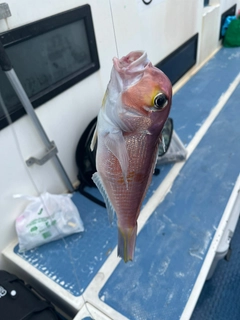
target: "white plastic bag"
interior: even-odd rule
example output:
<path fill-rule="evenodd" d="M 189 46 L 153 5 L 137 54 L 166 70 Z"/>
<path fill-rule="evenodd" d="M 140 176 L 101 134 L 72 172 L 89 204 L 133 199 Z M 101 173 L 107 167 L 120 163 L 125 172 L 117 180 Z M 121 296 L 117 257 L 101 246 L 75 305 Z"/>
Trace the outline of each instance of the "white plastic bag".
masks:
<path fill-rule="evenodd" d="M 48 193 L 44 193 L 39 197 L 27 197 L 31 202 L 27 206 L 23 213 L 16 219 L 16 224 L 15 224 L 19 242 L 19 251 L 22 252 L 36 247 L 48 242 L 59 239 L 65 236 L 75 233 L 84 231 L 84 227 L 77 208 L 70 198 L 72 196 L 67 194 L 63 195 L 53 195 Z"/>

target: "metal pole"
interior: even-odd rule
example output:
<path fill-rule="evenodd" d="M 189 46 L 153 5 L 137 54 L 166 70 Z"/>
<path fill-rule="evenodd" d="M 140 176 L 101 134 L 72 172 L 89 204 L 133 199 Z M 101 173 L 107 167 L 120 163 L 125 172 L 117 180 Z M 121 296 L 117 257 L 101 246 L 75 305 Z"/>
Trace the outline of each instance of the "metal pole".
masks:
<path fill-rule="evenodd" d="M 6 71 L 5 73 L 14 90 L 25 109 L 27 113 L 31 118 L 36 128 L 39 133 L 42 140 L 46 147 L 48 148 L 51 146 L 48 138 L 33 108 L 31 103 L 24 90 L 13 68 L 9 71 Z"/>
<path fill-rule="evenodd" d="M 0 64 L 7 77 L 18 97 L 27 113 L 31 119 L 41 138 L 48 151 L 52 148 L 52 144 L 49 139 L 42 126 L 36 114 L 30 101 L 17 76 L 5 51 L 1 42 L 0 43 Z M 67 188 L 70 192 L 74 192 L 74 188 L 64 168 L 57 155 L 55 154 L 52 159 L 59 173 Z"/>

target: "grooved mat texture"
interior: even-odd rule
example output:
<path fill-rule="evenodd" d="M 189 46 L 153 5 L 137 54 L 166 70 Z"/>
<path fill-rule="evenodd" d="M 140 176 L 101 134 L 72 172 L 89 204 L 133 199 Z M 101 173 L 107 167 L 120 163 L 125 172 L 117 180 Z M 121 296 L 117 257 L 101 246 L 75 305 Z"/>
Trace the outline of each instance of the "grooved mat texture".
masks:
<path fill-rule="evenodd" d="M 191 320 L 240 320 L 240 222 L 238 222 L 231 244 L 232 252 L 229 263 L 225 260 L 220 260 L 213 276 L 210 280 L 206 281 L 199 299 L 193 314 Z"/>

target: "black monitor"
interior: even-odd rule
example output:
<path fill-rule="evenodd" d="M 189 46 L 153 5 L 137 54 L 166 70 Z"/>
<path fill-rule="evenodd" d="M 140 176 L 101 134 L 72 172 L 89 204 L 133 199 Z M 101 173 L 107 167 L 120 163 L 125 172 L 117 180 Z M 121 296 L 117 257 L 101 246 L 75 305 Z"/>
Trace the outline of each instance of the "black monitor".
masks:
<path fill-rule="evenodd" d="M 37 107 L 85 78 L 100 68 L 92 18 L 90 5 L 85 5 L 62 13 L 40 20 L 0 34 L 1 41 L 10 59 L 14 69 L 28 96 L 34 107 Z M 8 81 L 4 72 L 0 69 L 0 91 L 13 122 L 18 119 L 26 113 Z M 6 118 L 0 106 L 0 130 L 8 125 Z"/>

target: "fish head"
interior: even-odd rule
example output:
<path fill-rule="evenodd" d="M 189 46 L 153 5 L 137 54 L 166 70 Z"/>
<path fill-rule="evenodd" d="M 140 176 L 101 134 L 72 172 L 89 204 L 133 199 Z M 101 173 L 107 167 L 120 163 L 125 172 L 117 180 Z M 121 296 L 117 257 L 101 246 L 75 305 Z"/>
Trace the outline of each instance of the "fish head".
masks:
<path fill-rule="evenodd" d="M 148 129 L 152 135 L 155 130 L 159 133 L 162 129 L 170 111 L 172 99 L 172 86 L 170 81 L 166 75 L 159 69 L 153 66 L 151 62 L 148 60 L 145 52 L 137 51 L 138 52 L 133 52 L 119 60 L 117 58 L 114 62 L 114 66 L 120 77 L 122 82 L 121 100 L 124 107 L 128 112 L 136 113 L 138 115 L 149 119 L 148 123 L 151 125 Z"/>

